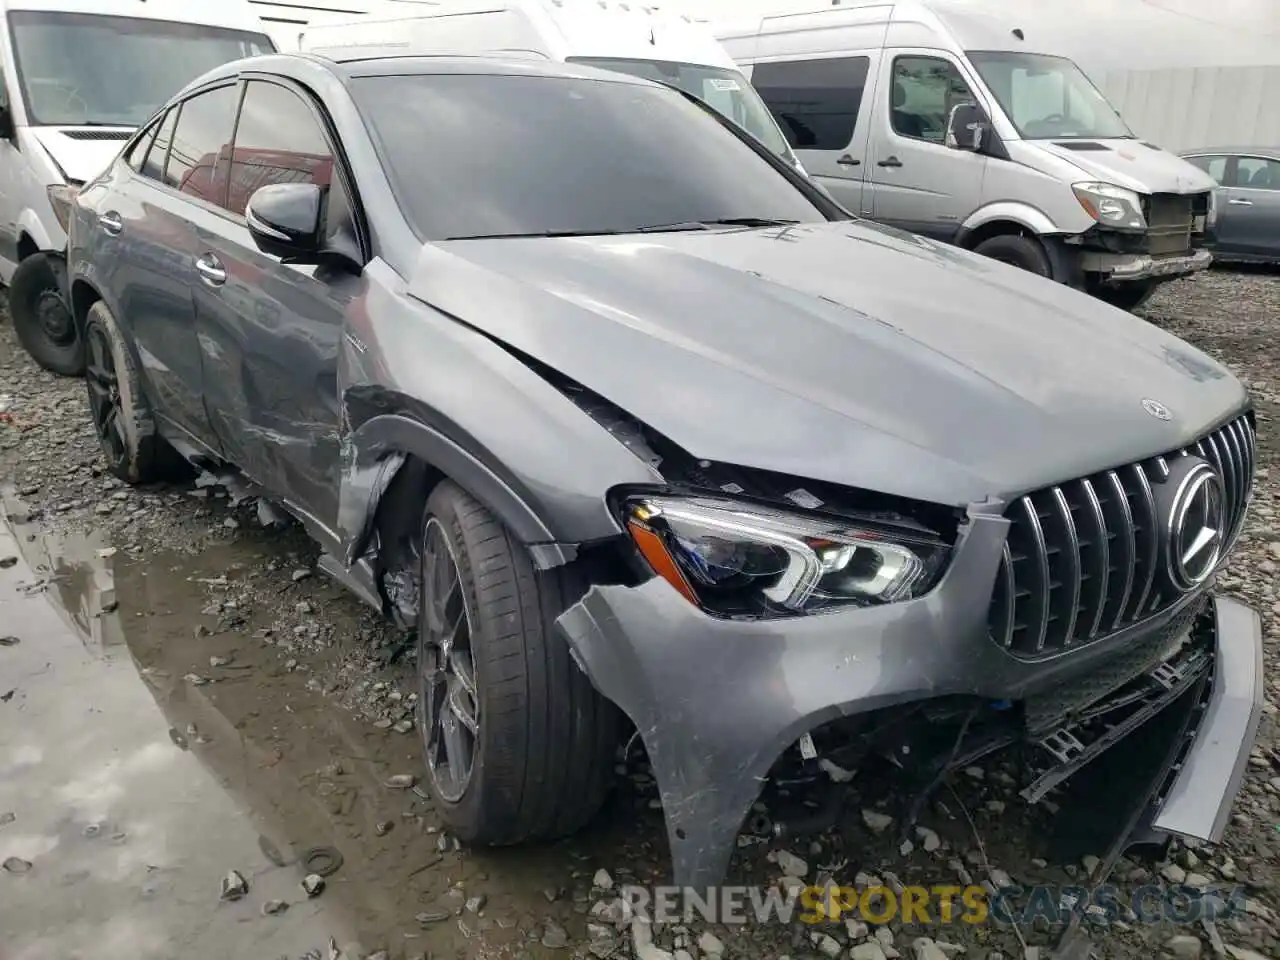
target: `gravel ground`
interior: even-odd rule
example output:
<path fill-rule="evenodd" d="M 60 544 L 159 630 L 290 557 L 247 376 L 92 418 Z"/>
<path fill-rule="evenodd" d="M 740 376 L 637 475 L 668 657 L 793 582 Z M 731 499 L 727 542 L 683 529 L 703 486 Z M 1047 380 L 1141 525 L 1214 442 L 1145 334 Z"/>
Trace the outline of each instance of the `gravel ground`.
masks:
<path fill-rule="evenodd" d="M 610 884 L 660 882 L 667 868 L 659 814 L 642 758 L 619 763 L 620 791 L 596 826 L 581 838 L 531 852 L 463 851 L 440 830 L 428 803 L 410 791 L 386 790 L 385 777 L 418 771 L 415 738 L 408 734 L 414 689 L 402 638 L 314 570 L 315 551 L 296 527 L 263 527 L 253 504 L 218 485 L 129 489 L 106 473 L 89 421 L 82 384 L 39 371 L 0 322 L 0 477 L 10 511 L 50 536 L 96 544 L 96 557 L 114 556 L 117 602 L 152 631 L 128 645 L 144 673 L 157 664 L 206 691 L 217 712 L 280 767 L 296 771 L 299 795 L 313 789 L 322 798 L 352 790 L 405 821 L 390 847 L 369 846 L 392 828 L 343 825 L 349 872 L 371 891 L 356 912 L 361 940 L 348 956 L 462 955 L 636 957 L 640 960 L 692 960 L 724 956 L 939 960 L 952 956 L 1029 958 L 1054 941 L 1049 927 L 950 926 L 771 925 L 632 924 L 610 903 Z M 1247 899 L 1238 914 L 1205 925 L 1140 924 L 1131 916 L 1094 931 L 1099 955 L 1118 958 L 1228 955 L 1238 960 L 1280 956 L 1276 859 L 1280 843 L 1280 752 L 1271 701 L 1280 698 L 1280 579 L 1280 436 L 1275 418 L 1280 407 L 1280 275 L 1216 271 L 1168 286 L 1145 311 L 1149 319 L 1215 355 L 1246 381 L 1258 406 L 1259 469 L 1250 521 L 1221 586 L 1261 611 L 1267 642 L 1267 717 L 1225 840 L 1219 847 L 1176 848 L 1165 862 L 1121 861 L 1113 878 L 1125 892 L 1162 879 L 1195 887 L 1241 885 Z M 1031 853 L 1044 814 L 1018 809 L 1009 772 L 997 763 L 961 774 L 926 811 L 913 843 L 900 846 L 869 795 L 835 831 L 789 845 L 743 837 L 732 875 L 744 883 L 776 885 L 801 871 L 808 881 L 911 883 L 1078 883 L 1086 865 L 1045 862 Z M 349 787 L 318 729 L 359 740 L 378 777 Z M 313 722 L 305 736 L 287 737 L 307 696 Z M 294 821 L 289 791 L 270 800 L 286 823 Z M 351 815 L 351 803 L 331 802 L 326 816 L 337 825 Z M 64 592 L 57 563 L 51 562 L 50 593 Z M 266 804 L 263 791 L 249 784 L 246 804 Z M 214 879 L 236 865 L 210 864 Z"/>

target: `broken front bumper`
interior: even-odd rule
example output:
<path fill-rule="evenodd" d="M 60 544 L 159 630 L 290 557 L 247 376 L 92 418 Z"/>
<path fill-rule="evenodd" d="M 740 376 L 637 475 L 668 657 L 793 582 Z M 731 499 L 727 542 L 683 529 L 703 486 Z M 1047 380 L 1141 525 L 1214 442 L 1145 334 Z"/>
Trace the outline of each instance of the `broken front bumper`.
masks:
<path fill-rule="evenodd" d="M 1135 253 L 1085 252 L 1081 258 L 1081 268 L 1087 273 L 1105 274 L 1111 281 L 1122 282 L 1152 279 L 1172 279 L 1205 270 L 1212 264 L 1213 256 L 1207 249 L 1201 249 L 1185 256 L 1159 257 Z"/>
<path fill-rule="evenodd" d="M 659 577 L 635 586 L 597 585 L 558 619 L 557 626 L 595 687 L 630 716 L 643 740 L 661 794 L 677 885 L 704 888 L 722 882 L 740 829 L 774 762 L 803 735 L 838 718 L 954 694 L 1009 701 L 1041 694 L 1099 669 L 1134 644 L 1187 631 L 1186 604 L 1112 637 L 1066 655 L 1033 663 L 1016 659 L 988 638 L 987 607 L 1008 524 L 1000 516 L 976 513 L 957 548 L 947 576 L 929 595 L 903 603 L 789 620 L 722 621 L 701 613 Z M 1240 781 L 1260 715 L 1260 631 L 1255 614 L 1231 600 L 1215 600 L 1217 661 L 1209 703 L 1166 799 L 1156 828 L 1208 839 L 1219 834 Z"/>

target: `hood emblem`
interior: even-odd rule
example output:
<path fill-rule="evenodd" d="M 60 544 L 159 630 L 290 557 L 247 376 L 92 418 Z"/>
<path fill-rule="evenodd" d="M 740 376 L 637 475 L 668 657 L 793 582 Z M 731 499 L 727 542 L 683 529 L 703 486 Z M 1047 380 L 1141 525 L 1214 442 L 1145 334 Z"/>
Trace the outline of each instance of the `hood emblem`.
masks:
<path fill-rule="evenodd" d="M 1149 415 L 1163 421 L 1169 421 L 1172 415 L 1171 410 L 1156 400 L 1149 398 L 1144 398 L 1141 402 L 1143 408 Z"/>

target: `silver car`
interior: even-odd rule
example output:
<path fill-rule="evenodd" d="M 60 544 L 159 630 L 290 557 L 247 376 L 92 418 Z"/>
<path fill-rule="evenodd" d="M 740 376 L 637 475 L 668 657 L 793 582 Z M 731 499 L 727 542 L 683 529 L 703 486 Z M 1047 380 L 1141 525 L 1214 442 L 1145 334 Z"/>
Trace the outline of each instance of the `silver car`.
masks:
<path fill-rule="evenodd" d="M 1210 245 L 1217 260 L 1268 263 L 1280 262 L 1280 147 L 1235 146 L 1201 149 L 1184 153 L 1184 158 L 1208 173 L 1220 185 L 1215 193 L 1216 222 L 1211 232 Z"/>

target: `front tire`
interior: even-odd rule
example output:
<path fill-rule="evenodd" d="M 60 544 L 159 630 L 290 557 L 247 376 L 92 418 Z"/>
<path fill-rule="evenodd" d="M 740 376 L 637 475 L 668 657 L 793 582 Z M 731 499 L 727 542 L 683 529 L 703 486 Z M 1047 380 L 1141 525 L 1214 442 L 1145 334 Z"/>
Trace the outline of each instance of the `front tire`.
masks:
<path fill-rule="evenodd" d="M 1050 277 L 1052 272 L 1048 256 L 1043 246 L 1037 238 L 1011 234 L 992 237 L 980 243 L 974 248 L 975 252 L 996 260 L 1021 268 L 1042 277 Z"/>
<path fill-rule="evenodd" d="M 1134 311 L 1145 305 L 1161 284 L 1150 281 L 1132 281 L 1117 286 L 1107 287 L 1100 286 L 1093 292 L 1098 298 L 1120 309 L 1128 311 Z"/>
<path fill-rule="evenodd" d="M 130 484 L 142 484 L 177 478 L 183 471 L 184 461 L 157 431 L 155 418 L 143 391 L 136 367 L 115 319 L 105 302 L 97 301 L 88 311 L 84 332 L 86 363 L 85 373 L 91 416 L 110 470 L 114 475 Z"/>
<path fill-rule="evenodd" d="M 16 335 L 24 348 L 39 365 L 52 372 L 67 376 L 81 376 L 86 368 L 84 342 L 64 295 L 56 272 L 49 262 L 49 254 L 37 253 L 29 256 L 19 263 L 9 284 L 9 308 Z"/>
<path fill-rule="evenodd" d="M 597 813 L 611 783 L 619 715 L 575 664 L 566 643 L 554 630 L 554 620 L 586 587 L 570 570 L 535 571 L 527 553 L 498 520 L 462 489 L 446 480 L 428 498 L 419 539 L 422 565 L 418 632 L 419 726 L 427 762 L 427 784 L 446 827 L 465 842 L 494 846 L 558 838 L 579 830 Z"/>

